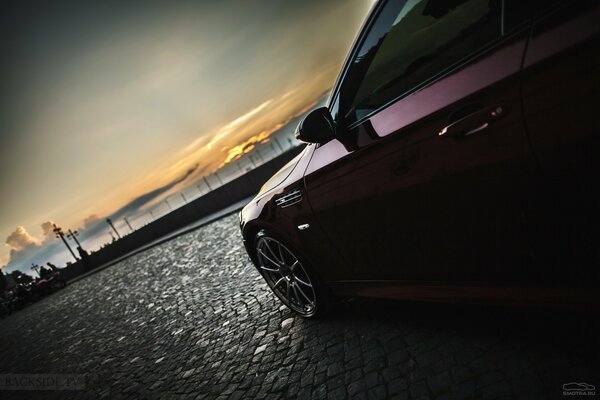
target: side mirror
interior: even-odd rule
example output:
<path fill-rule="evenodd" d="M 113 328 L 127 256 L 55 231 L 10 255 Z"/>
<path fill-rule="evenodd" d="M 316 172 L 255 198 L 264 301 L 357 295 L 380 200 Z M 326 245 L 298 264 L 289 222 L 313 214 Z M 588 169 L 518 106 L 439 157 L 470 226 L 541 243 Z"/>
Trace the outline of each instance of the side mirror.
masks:
<path fill-rule="evenodd" d="M 296 139 L 308 143 L 324 143 L 334 138 L 335 136 L 335 126 L 330 113 L 327 107 L 321 107 L 310 112 L 300 123 L 296 129 L 295 134 Z"/>

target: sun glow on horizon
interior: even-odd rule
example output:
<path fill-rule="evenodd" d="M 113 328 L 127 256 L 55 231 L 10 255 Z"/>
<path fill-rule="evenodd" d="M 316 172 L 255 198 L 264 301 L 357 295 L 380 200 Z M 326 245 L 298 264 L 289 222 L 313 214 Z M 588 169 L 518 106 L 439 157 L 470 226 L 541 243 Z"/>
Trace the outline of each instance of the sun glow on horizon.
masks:
<path fill-rule="evenodd" d="M 84 230 L 93 216 L 98 221 L 123 210 L 139 210 L 176 194 L 174 201 L 182 201 L 179 191 L 188 190 L 191 198 L 199 193 L 196 183 L 219 173 L 225 181 L 252 168 L 254 151 L 262 162 L 291 144 L 294 119 L 321 101 L 333 82 L 350 44 L 368 7 L 363 0 L 339 2 L 268 2 L 251 3 L 240 0 L 228 2 L 188 2 L 150 3 L 142 7 L 115 2 L 101 3 L 68 1 L 55 4 L 18 2 L 0 14 L 8 45 L 3 64 L 7 84 L 0 96 L 4 106 L 0 120 L 0 175 L 6 196 L 0 209 L 0 235 L 5 239 L 0 249 L 0 267 L 19 268 L 35 260 L 34 251 L 45 250 L 45 241 L 39 246 L 34 245 L 40 225 L 52 219 L 64 227 Z M 21 237 L 30 246 L 20 247 L 10 238 Z"/>

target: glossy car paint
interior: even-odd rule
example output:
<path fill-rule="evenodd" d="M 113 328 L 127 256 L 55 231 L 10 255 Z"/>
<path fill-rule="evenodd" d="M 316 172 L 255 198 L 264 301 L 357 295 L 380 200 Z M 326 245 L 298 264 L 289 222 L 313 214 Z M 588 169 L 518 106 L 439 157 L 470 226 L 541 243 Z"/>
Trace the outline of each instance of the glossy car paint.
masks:
<path fill-rule="evenodd" d="M 318 162 L 323 153 L 334 153 L 337 146 L 331 142 L 317 149 L 305 175 L 308 196 L 316 217 L 337 248 L 341 248 L 351 269 L 349 279 L 414 280 L 482 280 L 499 278 L 514 280 L 503 268 L 503 256 L 514 260 L 516 255 L 501 251 L 503 247 L 517 254 L 522 265 L 525 254 L 519 240 L 524 229 L 521 220 L 522 204 L 511 196 L 528 182 L 533 168 L 520 113 L 518 85 L 513 76 L 518 72 L 525 45 L 521 38 L 515 38 L 469 66 L 452 73 L 411 96 L 406 97 L 367 120 L 346 134 L 355 137 L 357 150 L 334 160 L 327 154 L 328 163 Z M 482 110 L 504 109 L 505 116 L 490 124 L 487 128 L 468 137 L 458 139 L 438 135 L 452 120 L 452 115 L 474 104 Z M 511 273 L 523 270 L 515 268 Z"/>
<path fill-rule="evenodd" d="M 543 172 L 543 179 L 538 184 L 537 213 L 533 215 L 531 235 L 535 274 L 545 280 L 583 286 L 597 285 L 600 275 L 600 258 L 597 240 L 600 236 L 598 207 L 600 203 L 599 171 L 600 137 L 598 110 L 600 103 L 600 48 L 598 40 L 598 25 L 600 18 L 598 7 L 584 2 L 575 2 L 538 19 L 534 24 L 524 63 L 524 75 L 522 80 L 523 108 L 533 151 Z"/>
<path fill-rule="evenodd" d="M 597 181 L 598 124 L 593 111 L 598 103 L 598 26 L 590 22 L 600 20 L 597 6 L 584 10 L 569 4 L 537 17 L 530 23 L 520 25 L 468 61 L 418 91 L 386 107 L 333 140 L 321 145 L 312 144 L 277 177 L 269 181 L 241 214 L 242 231 L 249 254 L 254 259 L 252 240 L 259 229 L 266 228 L 283 238 L 314 266 L 318 274 L 338 294 L 429 300 L 451 299 L 458 301 L 486 300 L 507 303 L 536 303 L 570 301 L 598 301 L 597 251 L 591 238 L 597 237 L 597 196 L 591 192 Z M 463 115 L 472 116 L 463 123 L 477 128 L 483 117 L 488 127 L 460 139 L 439 134 Z M 303 200 L 284 208 L 275 205 L 277 199 L 299 189 Z M 301 231 L 298 226 L 307 224 L 309 228 Z"/>
<path fill-rule="evenodd" d="M 330 244 L 317 225 L 307 200 L 303 179 L 304 173 L 315 149 L 316 145 L 310 145 L 305 147 L 301 154 L 284 167 L 279 178 L 271 179 L 264 185 L 260 192 L 242 211 L 240 216 L 244 241 L 247 251 L 254 262 L 256 261 L 253 245 L 255 237 L 260 229 L 266 229 L 285 239 L 297 253 L 313 264 L 315 259 L 329 263 L 334 271 L 340 271 L 344 268 L 341 256 Z M 295 190 L 300 190 L 301 196 L 301 201 L 284 208 L 275 205 L 276 200 Z M 328 270 L 322 271 L 318 271 L 324 280 L 336 279 L 334 275 L 327 275 Z M 309 228 L 302 231 L 297 226 L 308 224 Z"/>

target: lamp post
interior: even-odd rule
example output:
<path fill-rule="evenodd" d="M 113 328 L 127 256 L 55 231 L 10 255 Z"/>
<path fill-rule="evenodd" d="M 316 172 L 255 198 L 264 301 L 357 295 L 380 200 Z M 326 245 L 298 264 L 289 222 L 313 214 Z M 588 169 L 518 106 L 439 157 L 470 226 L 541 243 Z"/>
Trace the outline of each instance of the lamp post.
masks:
<path fill-rule="evenodd" d="M 258 148 L 257 146 L 256 151 L 257 153 L 261 159 L 264 164 L 264 156 L 263 158 L 262 154 Z"/>
<path fill-rule="evenodd" d="M 203 180 L 204 182 L 207 186 L 210 192 L 211 190 L 212 192 L 212 189 L 206 178 L 207 177 L 203 177 Z"/>
<path fill-rule="evenodd" d="M 120 240 L 121 236 L 120 235 L 114 226 L 110 218 L 107 218 L 106 221 L 109 225 L 114 231 Z"/>
<path fill-rule="evenodd" d="M 277 144 L 283 154 L 284 151 L 283 148 L 279 142 L 277 138 L 274 139 L 274 140 L 276 144 Z"/>
<path fill-rule="evenodd" d="M 68 229 L 67 237 L 75 241 L 78 246 L 79 247 L 83 249 L 80 243 L 77 238 L 77 237 L 79 234 L 79 232 L 77 230 L 73 231 L 70 229 Z"/>
<path fill-rule="evenodd" d="M 78 261 L 78 259 L 66 240 L 64 236 L 64 234 L 61 227 L 59 227 L 55 224 L 53 224 L 53 232 L 55 233 L 56 237 L 61 239 L 69 251 L 76 261 Z"/>
<path fill-rule="evenodd" d="M 219 185 L 222 186 L 223 184 L 223 183 L 216 170 L 214 173 L 214 174 L 219 182 Z"/>
<path fill-rule="evenodd" d="M 130 223 L 127 218 L 128 217 L 124 217 L 124 220 L 127 225 L 129 228 L 132 233 L 133 231 L 133 229 Z"/>

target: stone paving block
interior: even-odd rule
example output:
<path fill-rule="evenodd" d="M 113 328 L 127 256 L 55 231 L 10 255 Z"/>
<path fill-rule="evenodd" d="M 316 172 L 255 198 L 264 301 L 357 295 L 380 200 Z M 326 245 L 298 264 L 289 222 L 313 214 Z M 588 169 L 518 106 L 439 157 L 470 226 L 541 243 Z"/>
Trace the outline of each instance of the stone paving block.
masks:
<path fill-rule="evenodd" d="M 235 214 L 132 256 L 0 320 L 0 373 L 78 373 L 87 375 L 86 391 L 68 393 L 68 399 L 102 398 L 115 399 L 267 399 L 290 398 L 368 399 L 469 398 L 562 398 L 562 383 L 583 380 L 598 387 L 600 374 L 598 322 L 569 313 L 556 314 L 470 306 L 407 303 L 362 299 L 342 302 L 333 317 L 309 322 L 294 315 L 273 296 L 243 250 Z M 27 392 L 27 399 L 66 399 L 61 392 Z M 2 400 L 23 397 L 0 393 Z"/>

